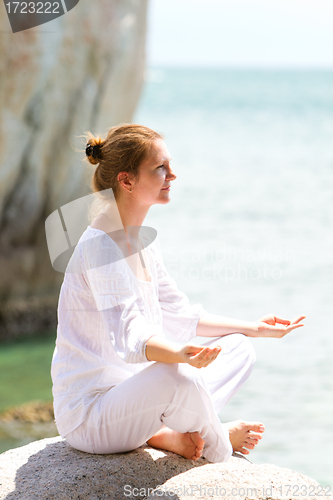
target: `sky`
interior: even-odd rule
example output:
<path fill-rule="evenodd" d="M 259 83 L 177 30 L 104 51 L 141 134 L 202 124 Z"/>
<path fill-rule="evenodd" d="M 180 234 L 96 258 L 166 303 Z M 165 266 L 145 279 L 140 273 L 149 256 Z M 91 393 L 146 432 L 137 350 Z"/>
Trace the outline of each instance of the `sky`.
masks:
<path fill-rule="evenodd" d="M 148 19 L 147 58 L 149 67 L 172 66 L 233 66 L 270 67 L 333 67 L 333 0 L 149 0 Z"/>

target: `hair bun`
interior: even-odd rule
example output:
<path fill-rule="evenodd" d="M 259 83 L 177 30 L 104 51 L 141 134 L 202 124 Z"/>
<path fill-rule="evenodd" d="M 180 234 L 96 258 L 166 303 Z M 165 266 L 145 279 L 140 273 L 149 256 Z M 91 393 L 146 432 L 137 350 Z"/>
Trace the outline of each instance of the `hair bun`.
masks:
<path fill-rule="evenodd" d="M 101 149 L 99 144 L 91 145 L 92 144 L 87 144 L 86 147 L 86 154 L 87 156 L 91 156 L 94 158 L 98 159 Z"/>

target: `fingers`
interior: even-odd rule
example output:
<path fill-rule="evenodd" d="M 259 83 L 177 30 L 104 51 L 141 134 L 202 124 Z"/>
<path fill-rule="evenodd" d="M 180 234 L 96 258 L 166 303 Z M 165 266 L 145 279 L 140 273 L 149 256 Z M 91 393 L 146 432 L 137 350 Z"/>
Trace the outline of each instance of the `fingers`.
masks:
<path fill-rule="evenodd" d="M 265 337 L 281 338 L 293 330 L 297 328 L 303 327 L 305 325 L 302 323 L 295 323 L 293 324 L 280 326 L 276 325 L 274 326 L 270 325 L 266 325 L 261 331 L 262 332 L 260 336 Z"/>
<path fill-rule="evenodd" d="M 298 321 L 301 321 L 307 317 L 304 315 L 302 315 L 297 317 L 291 321 L 291 324 L 295 324 L 300 322 Z"/>
<path fill-rule="evenodd" d="M 277 323 L 278 322 L 282 324 L 290 325 L 290 326 L 298 323 L 307 317 L 304 315 L 300 315 L 302 316 L 299 316 L 290 321 L 291 320 L 286 320 L 281 318 L 277 318 L 276 316 Z"/>
<path fill-rule="evenodd" d="M 281 317 L 274 316 L 275 322 L 282 324 L 290 325 L 289 324 L 291 323 L 290 320 L 283 318 L 279 318 Z"/>
<path fill-rule="evenodd" d="M 207 347 L 207 351 L 204 357 L 202 358 L 201 363 L 202 367 L 206 366 L 215 360 L 221 350 L 221 347 L 217 347 L 213 349 Z"/>
<path fill-rule="evenodd" d="M 213 362 L 217 357 L 219 354 L 221 350 L 221 347 L 217 347 L 213 349 L 212 352 L 208 353 L 204 359 L 203 360 L 204 366 L 206 366 Z"/>
<path fill-rule="evenodd" d="M 259 319 L 261 320 L 258 321 L 264 322 L 271 325 L 274 325 L 275 321 L 275 316 L 271 314 L 267 315 L 266 315 Z"/>
<path fill-rule="evenodd" d="M 213 349 L 208 347 L 205 348 L 199 353 L 194 356 L 191 356 L 191 362 L 195 367 L 200 368 L 207 366 L 213 361 L 214 361 L 220 352 L 222 347 L 218 346 L 214 348 Z"/>
<path fill-rule="evenodd" d="M 278 332 L 279 330 L 283 335 L 290 332 L 291 331 L 297 328 L 302 327 L 305 325 L 301 323 L 298 324 L 291 324 L 283 329 L 276 328 L 274 329 Z"/>
<path fill-rule="evenodd" d="M 300 322 L 301 321 L 307 317 L 305 315 L 301 315 L 297 317 L 296 317 L 292 320 L 291 321 L 285 318 L 278 317 L 274 315 L 268 315 L 263 317 L 260 321 L 262 321 L 266 323 L 271 325 L 275 325 L 277 323 L 287 325 L 295 324 Z"/>
<path fill-rule="evenodd" d="M 293 324 L 295 325 L 290 325 L 290 326 L 287 331 L 289 332 L 297 328 L 304 326 L 304 324 Z"/>

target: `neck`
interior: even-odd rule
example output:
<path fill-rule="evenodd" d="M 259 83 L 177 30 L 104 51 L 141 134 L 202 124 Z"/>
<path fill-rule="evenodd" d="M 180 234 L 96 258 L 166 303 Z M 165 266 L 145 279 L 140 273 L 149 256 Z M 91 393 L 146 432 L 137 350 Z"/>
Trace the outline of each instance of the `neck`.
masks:
<path fill-rule="evenodd" d="M 121 198 L 117 200 L 117 205 L 121 220 L 126 231 L 129 225 L 131 227 L 131 234 L 134 236 L 138 236 L 140 230 L 146 216 L 150 207 L 146 205 L 141 205 L 131 196 Z"/>

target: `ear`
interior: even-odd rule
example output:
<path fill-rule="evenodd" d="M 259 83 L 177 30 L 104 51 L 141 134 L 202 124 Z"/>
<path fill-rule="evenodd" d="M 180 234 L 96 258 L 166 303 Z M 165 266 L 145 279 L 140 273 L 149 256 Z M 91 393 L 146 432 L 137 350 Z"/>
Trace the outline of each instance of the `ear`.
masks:
<path fill-rule="evenodd" d="M 122 187 L 128 191 L 132 188 L 133 188 L 134 182 L 134 176 L 132 173 L 123 171 L 118 174 L 117 179 L 119 183 Z"/>

